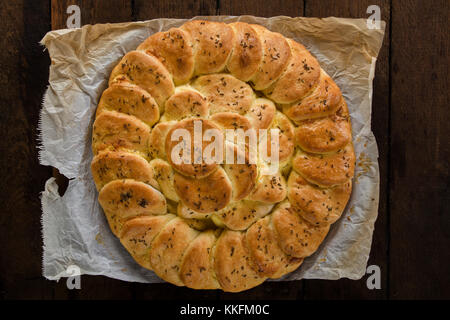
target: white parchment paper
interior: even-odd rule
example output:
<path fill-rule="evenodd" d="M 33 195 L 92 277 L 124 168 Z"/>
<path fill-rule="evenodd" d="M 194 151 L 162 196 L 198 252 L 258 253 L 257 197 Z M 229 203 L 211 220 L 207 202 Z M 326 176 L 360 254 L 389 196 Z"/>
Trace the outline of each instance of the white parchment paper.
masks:
<path fill-rule="evenodd" d="M 56 280 L 72 275 L 67 270 L 70 265 L 77 265 L 83 274 L 102 275 L 127 281 L 148 282 L 163 282 L 154 273 L 138 266 L 110 230 L 97 199 L 97 194 L 90 171 L 90 163 L 93 157 L 91 149 L 91 129 L 98 101 L 102 92 L 107 86 L 107 80 L 112 69 L 125 53 L 134 49 L 145 39 L 153 33 L 182 25 L 186 19 L 158 19 L 149 21 L 115 24 L 87 25 L 79 29 L 61 30 L 48 32 L 41 42 L 47 49 L 51 58 L 49 86 L 45 94 L 40 117 L 40 164 L 55 167 L 70 180 L 67 192 L 60 198 L 55 178 L 48 179 L 42 194 L 42 225 L 44 246 L 43 261 L 43 275 L 48 279 Z M 298 270 L 280 279 L 289 280 L 305 278 L 332 279 L 342 278 L 359 279 L 364 275 L 370 251 L 375 220 L 378 214 L 379 182 L 378 152 L 376 142 L 371 130 L 371 112 L 372 84 L 376 59 L 384 37 L 385 22 L 381 23 L 381 30 L 369 30 L 364 19 L 327 18 L 323 19 L 278 17 L 262 18 L 247 16 L 235 17 L 220 16 L 193 18 L 229 22 L 239 20 L 252 23 L 257 23 L 302 43 L 315 55 L 324 69 L 336 82 L 341 89 L 350 109 L 357 162 L 352 196 L 341 219 L 333 225 L 329 234 L 317 252 L 306 260 Z"/>

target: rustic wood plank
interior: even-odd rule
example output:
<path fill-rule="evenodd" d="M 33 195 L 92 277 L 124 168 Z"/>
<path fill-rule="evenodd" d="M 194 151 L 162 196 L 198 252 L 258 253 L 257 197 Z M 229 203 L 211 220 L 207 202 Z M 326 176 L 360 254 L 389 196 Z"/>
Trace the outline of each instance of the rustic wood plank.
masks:
<path fill-rule="evenodd" d="M 167 283 L 163 283 L 145 284 L 139 283 L 135 285 L 135 294 L 134 298 L 138 300 L 160 300 L 183 301 L 187 300 L 206 301 L 216 300 L 218 292 L 217 290 L 195 290 L 184 287 L 178 287 L 174 285 Z"/>
<path fill-rule="evenodd" d="M 445 0 L 437 1 L 401 1 L 392 1 L 392 36 L 391 69 L 392 84 L 391 93 L 391 145 L 390 196 L 391 220 L 390 275 L 391 298 L 396 299 L 438 298 L 442 299 L 450 297 L 450 275 L 448 268 L 450 253 L 448 246 L 450 242 L 450 224 L 448 204 L 450 199 L 449 159 L 450 155 L 449 139 L 450 133 L 450 119 L 448 110 L 449 90 L 449 31 L 448 27 L 449 15 L 449 2 Z"/>
<path fill-rule="evenodd" d="M 292 0 L 286 1 L 278 0 L 268 1 L 264 3 L 260 1 L 225 0 L 221 0 L 219 3 L 219 15 L 250 15 L 264 17 L 268 17 L 282 15 L 295 17 L 304 15 L 304 0 Z"/>
<path fill-rule="evenodd" d="M 208 15 L 216 15 L 217 4 L 216 0 L 187 1 L 177 0 L 159 0 L 155 1 L 135 0 L 134 2 L 135 6 L 134 11 L 136 20 L 146 20 L 160 18 L 191 18 L 195 16 Z"/>
<path fill-rule="evenodd" d="M 251 15 L 264 17 L 268 17 L 280 15 L 293 16 L 303 16 L 304 12 L 304 1 L 295 0 L 285 1 L 276 0 L 272 1 L 268 1 L 263 4 L 259 1 L 255 0 L 248 1 L 232 0 L 219 0 L 218 14 L 223 15 Z M 219 292 L 220 299 L 278 299 L 282 300 L 301 299 L 303 295 L 302 285 L 302 281 L 290 281 L 288 282 L 267 282 L 257 287 L 247 291 L 239 293 L 227 293 Z"/>
<path fill-rule="evenodd" d="M 45 182 L 51 175 L 51 168 L 39 166 L 38 157 L 37 127 L 41 100 L 47 84 L 49 59 L 38 42 L 50 28 L 49 6 L 47 2 L 27 1 L 4 2 L 0 7 L 0 18 L 2 22 L 0 26 L 2 53 L 0 57 L 2 72 L 0 76 L 0 84 L 2 88 L 0 131 L 0 149 L 3 153 L 0 159 L 0 201 L 1 205 L 0 224 L 0 297 L 7 299 L 21 298 L 34 299 L 52 298 L 52 289 L 50 283 L 41 278 L 42 241 L 40 231 L 41 204 L 39 196 Z"/>
<path fill-rule="evenodd" d="M 368 18 L 366 11 L 369 5 L 377 5 L 381 8 L 382 19 L 387 23 L 384 41 L 377 61 L 373 92 L 372 115 L 372 129 L 376 138 L 379 150 L 380 181 L 380 198 L 378 218 L 375 225 L 375 229 L 370 257 L 368 265 L 376 264 L 381 268 L 381 290 L 368 290 L 366 284 L 366 276 L 357 281 L 345 279 L 333 281 L 306 280 L 305 287 L 305 299 L 317 299 L 325 296 L 331 299 L 378 299 L 387 297 L 388 279 L 388 212 L 387 207 L 389 138 L 388 134 L 389 128 L 389 32 L 390 2 L 386 0 L 364 0 L 360 1 L 344 0 L 313 1 L 307 0 L 305 6 L 306 10 L 305 15 L 312 17 L 323 17 L 332 16 L 354 18 Z"/>
<path fill-rule="evenodd" d="M 271 281 L 267 281 L 255 288 L 245 291 L 237 293 L 220 292 L 219 297 L 220 300 L 279 300 L 283 301 L 290 300 L 299 300 L 303 299 L 303 290 L 302 279 L 297 281 L 281 281 L 275 282 Z"/>
<path fill-rule="evenodd" d="M 71 5 L 77 5 L 80 7 L 81 15 L 81 25 L 100 23 L 105 23 L 124 22 L 132 20 L 132 0 L 51 0 L 51 13 L 52 29 L 56 29 L 67 28 L 67 17 L 68 19 L 67 8 Z"/>

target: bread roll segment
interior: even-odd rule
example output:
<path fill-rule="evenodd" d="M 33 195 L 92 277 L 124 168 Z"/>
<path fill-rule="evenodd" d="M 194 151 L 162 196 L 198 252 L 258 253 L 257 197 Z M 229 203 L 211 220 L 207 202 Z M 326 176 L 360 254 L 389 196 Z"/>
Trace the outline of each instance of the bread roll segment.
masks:
<path fill-rule="evenodd" d="M 224 23 L 217 22 L 203 21 L 195 20 L 197 21 L 190 21 L 185 23 L 181 28 L 191 35 L 195 56 L 195 74 L 203 74 L 218 73 L 224 70 L 227 61 L 233 47 L 234 33 L 230 26 Z"/>
<path fill-rule="evenodd" d="M 281 249 L 288 255 L 297 258 L 304 258 L 309 256 L 315 252 L 324 239 L 329 230 L 329 225 L 321 226 L 314 226 L 302 218 L 292 209 L 290 204 L 288 203 L 282 205 L 275 210 L 273 214 L 272 221 L 278 239 L 278 243 Z"/>
<path fill-rule="evenodd" d="M 213 213 L 212 218 L 214 222 L 218 225 L 222 225 L 229 229 L 234 230 L 245 230 L 254 223 L 254 222 L 270 213 L 274 205 L 270 203 L 265 203 L 258 201 L 244 200 L 235 202 L 231 202 L 228 206 L 223 209 Z"/>
<path fill-rule="evenodd" d="M 150 162 L 150 166 L 153 171 L 153 176 L 157 183 L 160 190 L 164 195 L 167 199 L 178 202 L 180 200 L 175 190 L 174 183 L 174 175 L 175 173 L 173 169 L 170 164 L 165 161 L 161 159 L 155 159 Z"/>
<path fill-rule="evenodd" d="M 220 289 L 224 291 L 237 292 L 255 287 L 268 278 L 279 278 L 295 270 L 319 248 L 333 223 L 340 218 L 351 195 L 355 163 L 349 111 L 339 88 L 303 45 L 258 25 L 236 22 L 230 24 L 197 20 L 185 22 L 181 27 L 155 33 L 121 59 L 110 74 L 109 85 L 100 98 L 93 128 L 92 141 L 93 159 L 91 165 L 94 182 L 99 192 L 99 200 L 111 229 L 138 264 L 153 271 L 161 278 L 173 284 L 198 289 Z M 255 164 L 249 160 L 253 149 L 248 138 L 244 143 L 226 135 L 227 129 L 257 130 L 255 139 L 259 146 L 264 143 L 262 129 L 279 129 L 279 166 L 268 173 L 268 159 L 258 153 Z M 244 163 L 237 163 L 237 155 L 232 163 L 210 163 L 203 153 L 217 137 L 202 139 L 207 129 L 216 129 L 220 137 L 225 138 L 219 148 L 236 151 L 243 156 Z M 192 149 L 184 149 L 192 163 L 175 162 L 171 151 L 180 152 L 179 141 L 172 140 L 175 129 L 184 129 L 191 134 Z M 202 125 L 201 140 L 202 158 L 195 159 L 194 130 L 200 121 Z"/>
<path fill-rule="evenodd" d="M 295 130 L 295 143 L 307 152 L 324 154 L 327 153 L 335 152 L 349 143 L 352 137 L 350 119 L 345 101 L 342 99 L 340 107 L 336 113 L 324 118 L 306 120 L 298 122 L 298 126 Z"/>
<path fill-rule="evenodd" d="M 278 33 L 272 32 L 261 26 L 257 25 L 251 25 L 256 31 L 263 45 L 263 57 L 255 75 L 250 80 L 255 90 L 263 90 L 267 88 L 279 78 L 289 62 L 292 55 L 289 45 L 285 37 Z"/>
<path fill-rule="evenodd" d="M 243 82 L 228 74 L 224 74 L 213 74 L 201 76 L 193 82 L 193 86 L 205 96 L 209 104 L 211 114 L 222 112 L 235 112 L 240 114 L 244 114 L 247 112 L 253 101 L 253 91 L 247 83 Z"/>
<path fill-rule="evenodd" d="M 283 106 L 283 110 L 286 115 L 294 121 L 300 121 L 308 119 L 314 119 L 324 117 L 333 114 L 337 109 L 342 96 L 340 90 L 331 78 L 326 73 L 322 68 L 318 84 L 306 97 L 303 97 L 300 101 L 289 104 Z"/>
<path fill-rule="evenodd" d="M 231 292 L 239 292 L 253 287 L 261 283 L 265 280 L 265 277 L 261 276 L 252 268 L 250 259 L 251 259 L 245 242 L 244 233 L 238 231 L 224 230 L 218 240 L 214 249 L 214 265 L 217 278 L 223 290 Z"/>
<path fill-rule="evenodd" d="M 152 95 L 162 110 L 164 107 L 164 103 L 168 97 L 172 95 L 174 91 L 174 86 L 171 75 L 162 63 L 156 58 L 139 51 L 131 51 L 125 55 L 119 63 L 113 70 L 110 77 L 109 84 L 111 85 L 124 82 L 132 83 L 141 87 Z"/>
<path fill-rule="evenodd" d="M 224 170 L 220 167 L 206 177 L 197 179 L 185 176 L 179 173 L 175 173 L 174 180 L 175 189 L 178 196 L 185 205 L 192 210 L 208 215 L 225 207 L 231 201 L 232 191 L 232 186 L 230 181 Z"/>
<path fill-rule="evenodd" d="M 268 129 L 272 123 L 276 113 L 276 109 L 275 105 L 271 100 L 263 98 L 256 98 L 250 108 L 249 112 L 245 115 L 249 120 L 252 126 L 255 130 L 264 129 Z"/>
<path fill-rule="evenodd" d="M 166 200 L 160 192 L 147 184 L 131 179 L 124 179 L 122 180 L 114 180 L 105 185 L 100 191 L 98 200 L 105 211 L 107 217 L 110 225 L 116 235 L 120 234 L 120 231 L 124 222 L 135 217 L 146 215 L 157 215 L 167 213 L 167 205 Z"/>
<path fill-rule="evenodd" d="M 352 186 L 351 179 L 346 183 L 337 186 L 333 188 L 321 188 L 310 184 L 300 175 L 293 170 L 290 174 L 288 182 L 288 197 L 293 209 L 307 221 L 315 225 L 326 225 L 331 224 L 339 219 L 351 194 Z"/>
<path fill-rule="evenodd" d="M 106 110 L 112 110 L 134 116 L 147 124 L 151 126 L 159 120 L 159 108 L 152 96 L 143 89 L 138 86 L 124 82 L 122 83 L 117 83 L 111 86 L 104 91 L 99 102 L 96 114 L 97 117 L 102 112 Z"/>
<path fill-rule="evenodd" d="M 308 52 L 304 46 L 292 40 L 288 39 L 289 46 L 291 47 L 292 56 L 285 71 L 272 86 L 265 90 L 267 97 L 278 103 L 292 103 L 301 99 L 317 85 L 320 75 L 320 66 L 316 59 Z"/>
<path fill-rule="evenodd" d="M 171 220 L 175 218 L 175 216 L 171 214 L 166 215 L 137 217 L 126 222 L 121 230 L 120 239 L 122 244 L 130 253 L 135 260 L 144 268 L 151 269 L 150 258 L 149 254 L 153 240 L 167 223 Z"/>
<path fill-rule="evenodd" d="M 215 171 L 218 165 L 215 161 L 208 162 L 211 160 L 205 150 L 210 143 L 202 138 L 208 130 L 215 130 L 222 134 L 218 126 L 212 121 L 205 119 L 196 119 L 191 118 L 180 121 L 176 123 L 172 126 L 167 134 L 165 141 L 165 152 L 169 163 L 173 166 L 175 170 L 184 175 L 197 178 L 203 178 Z M 182 130 L 188 134 L 188 140 L 184 140 L 184 137 L 176 134 Z M 199 140 L 196 140 L 196 135 L 200 135 Z M 187 148 L 179 148 L 180 144 Z M 186 163 L 184 159 L 188 160 Z"/>
<path fill-rule="evenodd" d="M 249 81 L 257 71 L 263 56 L 263 43 L 254 28 L 249 24 L 240 22 L 230 23 L 235 35 L 234 44 L 232 52 L 227 64 L 227 68 L 232 75 L 243 81 Z"/>
<path fill-rule="evenodd" d="M 91 165 L 91 169 L 96 187 L 99 192 L 108 182 L 119 179 L 132 179 L 149 184 L 155 188 L 159 188 L 158 182 L 154 178 L 154 173 L 151 167 L 145 159 L 137 154 L 128 152 L 118 151 L 111 151 L 105 150 L 96 155 L 92 161 Z"/>
<path fill-rule="evenodd" d="M 271 216 L 267 216 L 259 220 L 248 229 L 245 237 L 249 252 L 252 258 L 251 260 L 254 264 L 257 271 L 260 275 L 270 277 L 275 274 L 289 262 L 289 258 L 278 245 L 275 231 L 271 226 Z"/>
<path fill-rule="evenodd" d="M 199 234 L 199 232 L 192 228 L 185 222 L 181 219 L 177 217 L 169 222 L 160 232 L 156 238 L 152 242 L 150 253 L 150 265 L 157 275 L 178 286 L 184 286 L 184 283 L 181 279 L 179 274 L 181 261 L 185 251 L 189 245 Z"/>
<path fill-rule="evenodd" d="M 181 120 L 187 118 L 194 117 L 207 117 L 209 113 L 209 108 L 208 104 L 205 99 L 198 91 L 187 88 L 182 88 L 178 87 L 173 95 L 166 101 L 165 106 L 165 112 L 162 121 Z"/>
<path fill-rule="evenodd" d="M 260 201 L 266 203 L 277 203 L 283 201 L 286 197 L 287 192 L 286 189 L 286 182 L 284 178 L 279 172 L 273 175 L 266 175 L 260 176 L 258 181 L 252 193 L 248 197 L 248 199 L 256 201 Z"/>
<path fill-rule="evenodd" d="M 165 122 L 159 122 L 153 127 L 149 137 L 148 156 L 153 159 L 158 158 L 162 159 L 167 160 L 165 145 L 166 138 L 169 131 L 176 122 L 172 121 Z"/>
<path fill-rule="evenodd" d="M 183 256 L 180 268 L 180 277 L 184 284 L 188 287 L 196 289 L 219 289 L 220 285 L 215 277 L 215 273 L 213 263 L 212 250 L 217 238 L 214 230 L 209 230 L 202 233 L 190 243 Z"/>
<path fill-rule="evenodd" d="M 137 49 L 155 57 L 164 65 L 171 74 L 176 85 L 184 84 L 189 81 L 193 74 L 194 70 L 194 54 L 192 42 L 190 34 L 178 28 L 172 28 L 167 31 L 154 34 L 146 39 Z"/>
<path fill-rule="evenodd" d="M 92 145 L 94 155 L 103 150 L 111 150 L 136 152 L 145 158 L 148 157 L 147 149 L 150 136 L 150 128 L 144 123 L 135 117 L 114 111 L 103 111 L 96 119 L 93 126 Z"/>
<path fill-rule="evenodd" d="M 323 154 L 317 154 L 307 153 L 300 150 L 298 151 L 293 160 L 293 169 L 300 174 L 307 180 L 312 183 L 324 187 L 331 187 L 345 183 L 354 176 L 355 156 L 352 143 L 349 143 L 343 148 L 334 153 L 322 155 Z"/>

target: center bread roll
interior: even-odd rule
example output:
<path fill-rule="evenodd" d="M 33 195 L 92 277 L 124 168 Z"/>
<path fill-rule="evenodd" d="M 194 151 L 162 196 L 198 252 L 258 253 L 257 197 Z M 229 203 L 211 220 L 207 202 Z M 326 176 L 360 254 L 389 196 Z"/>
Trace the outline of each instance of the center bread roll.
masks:
<path fill-rule="evenodd" d="M 92 140 L 93 159 L 91 166 L 94 182 L 99 194 L 98 199 L 112 231 L 140 266 L 153 271 L 161 278 L 177 286 L 238 292 L 257 286 L 269 278 L 279 278 L 295 270 L 318 249 L 328 233 L 332 224 L 340 218 L 351 195 L 355 163 L 349 110 L 340 89 L 321 67 L 316 58 L 299 42 L 258 25 L 241 22 L 229 23 L 194 20 L 174 28 L 151 35 L 134 50 L 127 53 L 114 68 L 109 79 L 109 87 L 101 94 L 93 127 Z M 271 136 L 271 130 L 277 130 L 277 136 Z"/>

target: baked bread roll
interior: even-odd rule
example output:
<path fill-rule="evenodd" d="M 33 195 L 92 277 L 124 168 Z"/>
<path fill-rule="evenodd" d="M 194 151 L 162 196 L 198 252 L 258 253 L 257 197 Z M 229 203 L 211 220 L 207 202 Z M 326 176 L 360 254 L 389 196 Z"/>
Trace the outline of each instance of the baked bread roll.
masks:
<path fill-rule="evenodd" d="M 332 224 L 340 218 L 351 195 L 355 163 L 349 111 L 339 88 L 320 66 L 315 57 L 301 44 L 260 26 L 239 22 L 229 24 L 205 21 L 189 21 L 179 28 L 153 34 L 134 50 L 126 54 L 112 71 L 108 87 L 101 95 L 93 127 L 92 146 L 94 156 L 91 167 L 94 181 L 99 194 L 99 200 L 112 230 L 139 265 L 153 271 L 161 278 L 175 285 L 199 289 L 219 289 L 231 292 L 239 292 L 256 286 L 269 278 L 278 278 L 297 269 L 321 245 Z M 254 158 L 254 144 L 259 147 L 266 143 L 267 157 L 278 151 L 278 166 L 275 171 L 266 172 L 268 165 L 259 154 Z M 197 150 L 207 155 L 212 141 L 227 154 L 231 151 L 233 163 L 217 161 L 217 154 L 213 152 L 207 157 L 198 158 Z M 266 140 L 260 129 L 278 129 L 278 142 L 273 136 Z M 181 129 L 195 137 L 188 141 L 172 139 Z M 249 132 L 253 128 L 256 134 L 247 136 L 228 135 L 229 130 Z M 202 137 L 209 136 L 195 145 L 196 126 L 200 123 Z M 191 162 L 178 161 L 176 156 Z"/>

